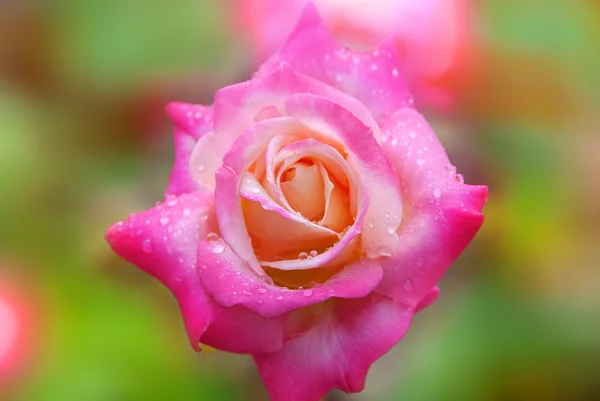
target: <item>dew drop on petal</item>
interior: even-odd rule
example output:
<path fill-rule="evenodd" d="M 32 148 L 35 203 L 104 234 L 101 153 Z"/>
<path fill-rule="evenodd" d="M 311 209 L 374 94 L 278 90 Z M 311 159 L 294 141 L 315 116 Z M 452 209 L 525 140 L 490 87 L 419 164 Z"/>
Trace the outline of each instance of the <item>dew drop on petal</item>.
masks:
<path fill-rule="evenodd" d="M 257 194 L 260 192 L 260 188 L 256 186 L 252 188 L 251 191 L 252 193 Z"/>
<path fill-rule="evenodd" d="M 441 190 L 438 188 L 436 188 L 433 193 L 434 197 L 439 198 L 441 195 Z"/>
<path fill-rule="evenodd" d="M 419 159 L 418 158 L 417 163 L 419 166 L 423 166 L 425 164 L 425 160 L 423 159 Z"/>
<path fill-rule="evenodd" d="M 199 172 L 203 172 L 205 170 L 205 166 L 203 164 L 199 164 L 196 168 L 197 171 Z"/>
<path fill-rule="evenodd" d="M 191 214 L 191 210 L 187 208 L 183 210 L 183 215 L 185 216 L 189 216 Z"/>
<path fill-rule="evenodd" d="M 213 233 L 209 233 L 206 238 L 206 240 L 210 246 L 210 249 L 213 253 L 218 254 L 222 254 L 225 249 L 225 245 L 223 241 L 217 234 Z"/>
<path fill-rule="evenodd" d="M 305 297 L 311 297 L 313 295 L 313 291 L 311 290 L 306 290 L 302 292 Z"/>
<path fill-rule="evenodd" d="M 390 226 L 391 227 L 388 227 L 387 231 L 389 235 L 394 235 L 396 233 L 396 229 L 394 227 Z"/>
<path fill-rule="evenodd" d="M 159 221 L 162 226 L 166 226 L 169 222 L 170 221 L 168 217 L 162 217 Z"/>
<path fill-rule="evenodd" d="M 413 286 L 413 282 L 410 278 L 406 278 L 406 279 L 403 284 L 403 287 L 407 290 L 411 290 Z"/>
<path fill-rule="evenodd" d="M 282 297 L 281 295 L 277 297 L 277 300 L 283 300 L 283 295 Z"/>
<path fill-rule="evenodd" d="M 264 294 L 267 292 L 267 289 L 263 287 L 259 288 L 257 291 L 259 292 L 257 293 Z"/>
<path fill-rule="evenodd" d="M 218 241 L 220 237 L 215 233 L 211 232 L 212 233 L 208 233 L 206 237 L 207 242 L 212 243 L 214 243 Z"/>
<path fill-rule="evenodd" d="M 141 244 L 141 248 L 143 252 L 147 253 L 151 253 L 153 252 L 153 248 L 152 243 L 150 239 L 145 239 Z"/>
<path fill-rule="evenodd" d="M 462 184 L 464 184 L 464 176 L 461 174 L 457 174 L 456 177 L 457 181 Z"/>
<path fill-rule="evenodd" d="M 318 255 L 318 251 L 314 250 L 311 250 L 310 252 L 310 256 L 313 257 L 319 256 Z"/>
<path fill-rule="evenodd" d="M 393 68 L 392 70 L 392 74 L 395 78 L 396 77 L 399 75 L 399 72 L 397 68 Z"/>
<path fill-rule="evenodd" d="M 298 256 L 299 261 L 300 260 L 304 260 L 308 259 L 309 255 L 305 252 L 301 252 Z"/>

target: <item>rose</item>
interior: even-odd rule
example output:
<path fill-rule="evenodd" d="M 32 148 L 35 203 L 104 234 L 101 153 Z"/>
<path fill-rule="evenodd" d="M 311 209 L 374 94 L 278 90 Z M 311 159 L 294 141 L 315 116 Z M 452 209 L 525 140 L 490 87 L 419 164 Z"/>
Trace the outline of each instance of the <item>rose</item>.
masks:
<path fill-rule="evenodd" d="M 263 66 L 251 80 L 219 90 L 212 107 L 173 103 L 167 109 L 175 124 L 176 156 L 164 203 L 112 226 L 105 237 L 116 253 L 157 278 L 170 289 L 179 302 L 192 346 L 196 349 L 200 343 L 231 352 L 252 354 L 273 400 L 316 400 L 334 387 L 350 392 L 362 391 L 368 367 L 401 339 L 416 311 L 432 303 L 438 295 L 437 281 L 475 235 L 484 220 L 481 211 L 487 197 L 487 187 L 465 185 L 424 118 L 416 112 L 399 70 L 394 46 L 386 42 L 370 53 L 358 53 L 337 46 L 312 6 L 308 6 L 287 44 Z"/>
<path fill-rule="evenodd" d="M 467 66 L 469 34 L 467 20 L 467 3 L 463 0 L 314 0 L 323 15 L 326 24 L 340 41 L 360 49 L 369 49 L 388 36 L 394 38 L 400 51 L 401 62 L 406 77 L 419 102 L 437 107 L 450 107 L 454 104 L 453 82 L 459 79 Z M 236 3 L 236 16 L 243 28 L 241 32 L 248 35 L 257 60 L 261 62 L 280 47 L 284 42 L 308 0 L 241 0 Z"/>

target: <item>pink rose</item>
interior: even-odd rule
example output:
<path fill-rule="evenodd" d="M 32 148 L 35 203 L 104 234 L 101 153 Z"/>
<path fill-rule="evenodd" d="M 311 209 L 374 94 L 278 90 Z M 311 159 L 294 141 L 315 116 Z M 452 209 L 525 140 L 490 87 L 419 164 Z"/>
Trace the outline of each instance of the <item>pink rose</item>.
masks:
<path fill-rule="evenodd" d="M 369 49 L 387 37 L 394 37 L 399 50 L 400 61 L 411 88 L 415 91 L 419 102 L 446 107 L 454 104 L 452 86 L 466 67 L 469 35 L 467 27 L 468 13 L 466 0 L 314 0 L 326 23 L 336 38 L 346 44 L 359 49 Z M 235 9 L 244 29 L 244 33 L 248 33 L 256 58 L 260 61 L 264 60 L 281 46 L 285 41 L 308 0 L 239 0 Z"/>
<path fill-rule="evenodd" d="M 226 351 L 253 355 L 272 400 L 317 400 L 333 387 L 349 392 L 362 391 L 369 366 L 396 344 L 408 330 L 413 314 L 438 298 L 436 283 L 477 232 L 483 221 L 481 210 L 487 198 L 487 187 L 465 185 L 424 118 L 412 108 L 412 100 L 399 71 L 394 45 L 386 42 L 370 53 L 358 53 L 337 46 L 312 5 L 307 7 L 289 42 L 263 65 L 250 81 L 220 89 L 212 107 L 173 103 L 167 109 L 175 124 L 175 162 L 164 203 L 112 226 L 105 236 L 116 253 L 160 280 L 177 297 L 192 346 L 202 343 Z"/>

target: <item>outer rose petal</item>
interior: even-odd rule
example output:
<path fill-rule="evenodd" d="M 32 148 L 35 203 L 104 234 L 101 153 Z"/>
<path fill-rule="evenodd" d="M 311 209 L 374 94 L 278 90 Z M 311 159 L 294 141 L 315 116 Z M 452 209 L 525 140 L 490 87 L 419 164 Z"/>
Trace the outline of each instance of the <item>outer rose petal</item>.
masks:
<path fill-rule="evenodd" d="M 282 322 L 277 320 L 269 321 L 243 308 L 225 309 L 219 306 L 205 293 L 200 282 L 196 267 L 198 241 L 205 236 L 207 231 L 212 231 L 216 225 L 212 208 L 212 194 L 202 191 L 175 197 L 169 197 L 166 202 L 137 215 L 131 215 L 128 220 L 114 224 L 106 234 L 106 238 L 114 251 L 125 260 L 136 265 L 162 282 L 178 300 L 192 347 L 197 350 L 199 342 L 232 352 L 246 353 L 271 352 L 280 348 L 282 336 Z M 237 330 L 231 331 L 234 326 Z"/>
<path fill-rule="evenodd" d="M 374 260 L 362 260 L 352 263 L 324 283 L 305 290 L 292 290 L 282 287 L 274 286 L 266 283 L 220 239 L 215 245 L 204 241 L 199 244 L 198 258 L 201 262 L 199 270 L 201 280 L 206 290 L 221 306 L 228 307 L 242 305 L 266 318 L 273 318 L 310 305 L 321 303 L 331 298 L 359 298 L 367 296 L 379 282 L 382 276 L 380 264 Z"/>
<path fill-rule="evenodd" d="M 193 180 L 190 174 L 190 156 L 199 138 L 205 134 L 212 130 L 212 107 L 180 103 L 170 103 L 167 107 L 167 112 L 171 119 L 175 125 L 175 132 L 174 136 L 175 144 L 175 159 L 168 186 L 165 194 L 179 195 L 185 193 L 189 193 L 200 189 L 198 183 Z"/>
<path fill-rule="evenodd" d="M 465 185 L 457 180 L 454 167 L 450 163 L 443 148 L 422 115 L 411 109 L 402 109 L 383 128 L 383 148 L 399 173 L 405 206 L 405 216 L 399 230 L 400 242 L 392 257 L 383 260 L 385 275 L 377 291 L 414 306 L 418 304 L 443 275 L 445 271 L 471 241 L 483 222 L 484 216 L 480 213 L 487 198 L 487 187 Z"/>
<path fill-rule="evenodd" d="M 263 64 L 255 76 L 257 78 L 270 74 L 279 66 L 282 61 L 289 63 L 296 71 L 326 83 L 359 100 L 369 109 L 375 119 L 379 123 L 395 110 L 404 107 L 412 107 L 413 99 L 404 80 L 394 40 L 388 40 L 370 54 L 350 50 L 337 44 L 324 24 L 314 5 L 310 2 L 305 8 L 301 18 L 287 42 L 279 51 Z"/>
<path fill-rule="evenodd" d="M 383 355 L 401 339 L 409 327 L 414 311 L 386 297 L 369 296 L 363 299 L 343 300 L 334 300 L 332 305 L 325 305 L 325 310 L 315 310 L 304 313 L 314 313 L 314 325 L 302 333 L 292 333 L 285 343 L 282 350 L 272 354 L 253 355 L 272 401 L 301 401 L 321 399 L 331 388 L 337 388 L 350 393 L 361 391 L 364 387 L 366 376 L 370 365 Z"/>

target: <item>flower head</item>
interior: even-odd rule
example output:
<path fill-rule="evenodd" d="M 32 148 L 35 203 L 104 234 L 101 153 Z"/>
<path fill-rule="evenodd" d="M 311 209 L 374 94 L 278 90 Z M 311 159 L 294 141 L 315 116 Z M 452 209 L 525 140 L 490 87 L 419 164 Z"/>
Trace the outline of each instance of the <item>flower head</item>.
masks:
<path fill-rule="evenodd" d="M 175 124 L 176 159 L 163 203 L 112 226 L 105 236 L 115 252 L 163 282 L 178 300 L 192 347 L 200 343 L 229 352 L 252 354 L 269 393 L 274 400 L 317 400 L 333 387 L 349 392 L 362 391 L 369 366 L 399 341 L 409 327 L 413 314 L 434 301 L 438 294 L 437 281 L 474 236 L 484 220 L 481 211 L 487 197 L 487 187 L 465 185 L 425 119 L 414 108 L 398 64 L 395 45 L 385 42 L 367 54 L 338 47 L 313 6 L 308 6 L 287 44 L 264 64 L 251 80 L 219 90 L 213 106 L 172 103 L 167 110 Z"/>

